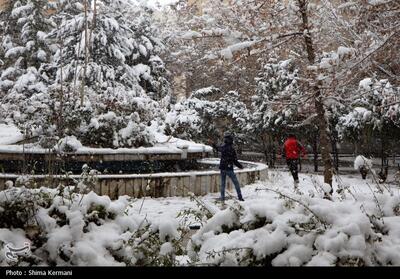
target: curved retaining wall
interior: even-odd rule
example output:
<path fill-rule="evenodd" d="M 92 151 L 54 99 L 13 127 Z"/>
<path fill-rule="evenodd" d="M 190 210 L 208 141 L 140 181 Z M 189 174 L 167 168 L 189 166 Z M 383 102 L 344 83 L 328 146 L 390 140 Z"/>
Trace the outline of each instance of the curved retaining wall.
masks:
<path fill-rule="evenodd" d="M 138 174 L 114 175 L 98 175 L 94 183 L 93 189 L 97 194 L 110 196 L 110 198 L 115 199 L 122 195 L 127 195 L 138 198 L 146 196 L 155 197 L 188 196 L 189 191 L 199 196 L 214 192 L 219 192 L 220 182 L 220 173 L 216 170 L 210 171 L 199 171 L 172 173 Z M 68 177 L 57 175 L 52 176 L 44 175 L 32 175 L 23 177 L 28 181 L 24 183 L 25 186 L 34 188 L 42 186 L 50 187 L 57 187 L 59 184 L 68 185 L 74 180 L 80 179 L 80 175 L 72 175 Z M 245 185 L 253 183 L 258 180 L 265 180 L 268 176 L 268 168 L 266 164 L 247 162 L 242 162 L 251 166 L 240 170 L 234 170 L 242 187 Z M 21 176 L 13 174 L 0 174 L 0 190 L 6 189 L 6 183 L 9 179 L 14 182 L 16 186 L 21 186 L 20 182 Z M 234 188 L 229 178 L 227 178 L 227 189 L 232 191 Z"/>

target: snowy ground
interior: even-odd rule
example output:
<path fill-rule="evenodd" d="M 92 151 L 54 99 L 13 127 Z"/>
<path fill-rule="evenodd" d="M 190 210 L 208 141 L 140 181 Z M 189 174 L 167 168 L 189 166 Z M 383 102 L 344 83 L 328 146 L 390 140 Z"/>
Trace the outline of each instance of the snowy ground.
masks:
<path fill-rule="evenodd" d="M 330 200 L 324 199 L 325 193 L 329 191 L 323 183 L 323 177 L 319 175 L 300 174 L 299 191 L 294 191 L 293 180 L 288 172 L 272 171 L 267 181 L 245 186 L 242 191 L 246 201 L 238 205 L 234 196 L 224 206 L 215 200 L 220 195 L 216 193 L 199 198 L 215 214 L 198 231 L 191 234 L 191 239 L 187 247 L 189 255 L 179 258 L 181 265 L 189 262 L 189 256 L 196 258 L 196 264 L 204 265 L 246 265 L 259 264 L 264 265 L 291 266 L 308 265 L 312 266 L 339 265 L 347 266 L 374 265 L 400 265 L 400 184 L 376 184 L 372 176 L 363 181 L 357 176 L 349 175 L 335 178 L 333 187 L 335 191 Z M 185 209 L 196 208 L 196 204 L 187 198 L 165 198 L 161 199 L 141 199 L 134 202 L 130 212 L 141 215 L 156 222 L 169 218 L 174 218 Z M 273 191 L 277 191 L 303 204 L 290 205 L 290 201 Z M 177 220 L 182 224 L 197 223 L 193 220 L 185 221 L 181 216 Z M 263 226 L 258 223 L 263 217 L 267 221 Z M 346 189 L 342 192 L 336 192 L 337 188 Z"/>
<path fill-rule="evenodd" d="M 112 201 L 106 196 L 99 196 L 94 193 L 71 195 L 68 191 L 62 196 L 54 189 L 45 188 L 29 190 L 14 187 L 0 193 L 0 221 L 3 225 L 0 229 L 0 265 L 184 265 L 220 265 L 327 266 L 351 266 L 400 265 L 400 184 L 377 184 L 370 175 L 366 180 L 350 175 L 335 177 L 332 196 L 327 198 L 330 188 L 322 183 L 324 179 L 319 175 L 301 174 L 298 191 L 294 190 L 292 178 L 287 171 L 271 171 L 267 180 L 243 187 L 244 202 L 237 202 L 236 193 L 230 192 L 232 197 L 223 204 L 217 201 L 220 193 L 214 193 L 201 197 L 184 198 L 180 197 L 134 199 L 124 196 Z M 31 243 L 32 253 L 18 262 L 12 262 L 5 258 L 8 243 L 20 248 L 25 243 Z M 186 235 L 189 225 L 201 225 Z M 79 189 L 84 189 L 84 184 L 78 184 Z M 30 212 L 36 212 L 33 219 Z"/>
<path fill-rule="evenodd" d="M 196 208 L 196 202 L 192 201 L 189 198 L 175 197 L 152 199 L 151 198 L 137 199 L 132 205 L 131 212 L 139 213 L 144 216 L 150 219 L 162 219 L 167 216 L 170 217 L 176 217 L 180 211 L 190 208 Z M 256 189 L 275 188 L 289 191 L 293 191 L 293 179 L 288 171 L 270 171 L 268 180 L 264 182 L 259 182 L 251 185 L 247 185 L 241 189 L 245 200 L 242 204 L 246 207 L 259 202 L 266 202 L 266 200 L 276 197 L 276 194 L 263 190 Z M 339 177 L 340 183 L 349 186 L 355 193 L 364 194 L 373 198 L 368 183 L 370 186 L 375 183 L 370 175 L 365 181 L 361 179 L 360 175 L 346 175 Z M 321 175 L 303 174 L 299 174 L 300 183 L 299 184 L 299 190 L 303 193 L 307 193 L 310 191 L 315 191 L 315 185 L 323 185 L 323 178 Z M 219 205 L 216 201 L 220 193 L 212 193 L 198 198 L 210 205 Z M 395 195 L 400 196 L 400 185 L 390 184 L 390 187 Z M 233 190 L 228 191 L 233 197 L 225 202 L 229 205 L 233 203 L 233 199 L 236 199 L 236 192 Z M 334 180 L 334 189 L 337 189 L 338 180 L 338 176 Z"/>

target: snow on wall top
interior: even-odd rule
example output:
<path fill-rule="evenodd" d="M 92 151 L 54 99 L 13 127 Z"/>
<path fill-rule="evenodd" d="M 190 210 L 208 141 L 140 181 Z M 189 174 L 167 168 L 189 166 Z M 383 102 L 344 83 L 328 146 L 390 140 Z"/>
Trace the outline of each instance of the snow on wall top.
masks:
<path fill-rule="evenodd" d="M 23 139 L 23 135 L 22 135 L 17 127 L 12 125 L 0 124 L 0 145 L 4 145 L 11 144 L 15 143 Z"/>
<path fill-rule="evenodd" d="M 212 152 L 212 147 L 202 144 L 200 144 L 189 141 L 167 136 L 161 133 L 155 133 L 156 142 L 155 146 L 151 147 L 127 148 L 120 148 L 116 149 L 108 148 L 95 148 L 83 146 L 72 141 L 75 150 L 74 154 L 122 154 L 120 153 L 129 154 L 181 154 L 187 151 L 189 153 L 205 152 L 208 153 Z M 17 127 L 3 124 L 0 124 L 0 152 L 5 153 L 17 153 L 21 152 L 28 153 L 41 153 L 39 154 L 49 153 L 49 150 L 41 147 L 37 144 L 16 145 L 15 143 L 23 139 L 23 135 L 19 131 Z M 65 143 L 65 139 L 70 138 L 69 137 L 62 139 L 63 141 L 60 147 Z M 56 149 L 57 151 L 61 151 L 60 149 Z"/>

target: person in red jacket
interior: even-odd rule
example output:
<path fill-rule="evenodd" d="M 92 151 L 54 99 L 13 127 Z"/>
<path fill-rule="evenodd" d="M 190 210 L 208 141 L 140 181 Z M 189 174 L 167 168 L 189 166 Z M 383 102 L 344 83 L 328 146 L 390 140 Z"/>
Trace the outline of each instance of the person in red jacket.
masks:
<path fill-rule="evenodd" d="M 296 186 L 298 182 L 299 184 L 298 171 L 298 167 L 300 155 L 303 157 L 306 155 L 306 151 L 304 147 L 300 144 L 295 135 L 291 134 L 289 134 L 289 135 L 283 146 L 283 153 L 282 151 L 283 156 L 285 156 L 287 164 L 292 175 Z"/>

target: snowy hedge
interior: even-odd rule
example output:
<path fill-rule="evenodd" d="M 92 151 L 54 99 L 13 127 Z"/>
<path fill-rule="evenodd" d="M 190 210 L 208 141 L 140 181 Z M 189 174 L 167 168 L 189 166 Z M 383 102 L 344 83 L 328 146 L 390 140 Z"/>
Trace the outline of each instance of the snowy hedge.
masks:
<path fill-rule="evenodd" d="M 107 196 L 99 196 L 90 190 L 97 173 L 84 168 L 82 178 L 73 186 L 54 189 L 44 188 L 28 189 L 24 187 L 17 188 L 8 183 L 9 188 L 0 194 L 0 265 L 144 265 L 148 266 L 183 265 L 202 266 L 206 265 L 277 266 L 365 266 L 400 265 L 400 195 L 385 185 L 376 186 L 365 184 L 369 189 L 357 189 L 339 183 L 335 193 L 330 196 L 326 195 L 327 190 L 315 180 L 314 190 L 309 189 L 307 193 L 294 193 L 282 184 L 281 178 L 277 183 L 261 183 L 250 186 L 264 193 L 258 198 L 241 203 L 230 199 L 223 207 L 191 194 L 191 199 L 197 203 L 197 208 L 185 208 L 175 218 L 167 217 L 153 219 L 134 210 L 132 199 L 124 195 L 113 201 Z M 5 258 L 7 246 L 22 247 L 28 241 L 32 253 L 19 257 L 17 262 Z M 185 245 L 189 224 L 200 224 L 200 228 Z"/>
<path fill-rule="evenodd" d="M 334 201 L 317 197 L 282 192 L 272 189 L 271 194 L 267 199 L 254 202 L 244 208 L 240 203 L 235 203 L 226 209 L 215 214 L 192 238 L 188 246 L 188 254 L 194 263 L 212 265 L 235 265 L 250 266 L 255 265 L 270 266 L 353 266 L 376 265 L 400 265 L 400 242 L 398 236 L 400 235 L 399 214 L 400 198 L 387 193 L 375 194 L 376 201 L 363 195 L 352 194 L 356 201 L 351 200 L 351 195 L 347 198 Z"/>
<path fill-rule="evenodd" d="M 137 214 L 127 214 L 130 202 L 129 198 L 125 196 L 113 201 L 107 196 L 99 196 L 92 192 L 85 194 L 79 193 L 79 187 L 61 187 L 57 189 L 50 189 L 46 188 L 32 189 L 11 187 L 7 190 L 0 192 L 0 265 L 16 265 L 20 266 L 41 265 L 169 265 L 175 264 L 175 253 L 181 251 L 179 244 L 180 234 L 176 220 L 164 219 L 158 222 L 150 222 L 144 217 Z M 7 243 L 14 247 L 22 247 L 26 242 L 30 243 L 31 252 L 21 257 L 16 261 L 11 261 L 5 257 Z"/>

